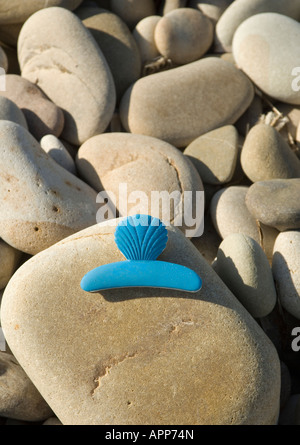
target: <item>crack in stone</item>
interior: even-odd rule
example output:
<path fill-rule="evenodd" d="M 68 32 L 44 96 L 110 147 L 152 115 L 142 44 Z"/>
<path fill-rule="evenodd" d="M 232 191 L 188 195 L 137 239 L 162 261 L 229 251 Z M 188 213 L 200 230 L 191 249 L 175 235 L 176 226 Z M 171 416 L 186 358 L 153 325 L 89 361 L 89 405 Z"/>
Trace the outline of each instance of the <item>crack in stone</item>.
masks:
<path fill-rule="evenodd" d="M 113 368 L 119 365 L 128 359 L 134 358 L 138 355 L 138 351 L 130 354 L 128 353 L 120 357 L 112 358 L 105 364 L 103 364 L 98 375 L 94 380 L 94 382 L 96 385 L 91 394 L 93 398 L 95 394 L 102 384 L 102 380 L 110 374 L 112 368 Z"/>

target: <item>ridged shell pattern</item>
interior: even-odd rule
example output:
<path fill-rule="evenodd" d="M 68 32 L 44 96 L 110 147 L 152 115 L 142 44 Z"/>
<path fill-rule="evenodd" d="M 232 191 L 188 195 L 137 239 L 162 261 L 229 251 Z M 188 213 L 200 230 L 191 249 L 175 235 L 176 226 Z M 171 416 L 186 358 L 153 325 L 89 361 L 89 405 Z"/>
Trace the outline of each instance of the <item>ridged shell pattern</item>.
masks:
<path fill-rule="evenodd" d="M 156 260 L 165 248 L 168 240 L 168 233 L 164 224 L 157 218 L 147 215 L 139 215 L 129 216 L 121 221 L 115 231 L 115 241 L 119 249 L 128 260 Z"/>

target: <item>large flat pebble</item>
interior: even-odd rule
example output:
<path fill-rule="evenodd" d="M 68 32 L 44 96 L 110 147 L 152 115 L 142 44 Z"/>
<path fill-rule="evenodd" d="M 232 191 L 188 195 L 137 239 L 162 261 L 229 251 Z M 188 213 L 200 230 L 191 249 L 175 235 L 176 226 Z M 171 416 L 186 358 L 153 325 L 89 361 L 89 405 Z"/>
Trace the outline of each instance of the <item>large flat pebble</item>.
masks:
<path fill-rule="evenodd" d="M 81 278 L 91 269 L 100 265 L 125 260 L 114 241 L 115 221 L 92 227 L 65 240 L 29 260 L 16 273 L 6 289 L 2 300 L 1 319 L 5 336 L 17 359 L 61 422 L 66 425 L 231 425 L 275 425 L 278 419 L 280 396 L 280 363 L 276 350 L 257 323 L 237 300 L 193 246 L 177 228 L 168 228 L 168 246 L 159 259 L 174 262 L 190 267 L 202 276 L 204 284 L 202 290 L 192 296 L 183 292 L 159 289 L 122 289 L 93 294 L 86 293 L 80 287 Z"/>
<path fill-rule="evenodd" d="M 207 132 L 228 124 L 232 124 L 241 116 L 251 103 L 254 96 L 253 86 L 246 76 L 229 62 L 213 57 L 209 57 L 171 70 L 151 75 L 138 80 L 126 92 L 122 99 L 120 106 L 120 116 L 125 129 L 133 133 L 142 134 L 159 138 L 179 147 L 185 147 L 197 137 Z"/>

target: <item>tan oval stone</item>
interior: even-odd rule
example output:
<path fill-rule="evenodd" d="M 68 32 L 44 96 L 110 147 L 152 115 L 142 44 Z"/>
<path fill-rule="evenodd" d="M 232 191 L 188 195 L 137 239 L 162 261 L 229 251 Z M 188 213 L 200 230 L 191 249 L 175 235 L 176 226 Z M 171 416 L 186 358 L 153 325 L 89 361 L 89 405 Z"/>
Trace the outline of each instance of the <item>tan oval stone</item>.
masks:
<path fill-rule="evenodd" d="M 115 221 L 92 227 L 67 239 L 27 261 L 16 273 L 6 289 L 2 302 L 1 319 L 5 335 L 19 362 L 63 424 L 110 425 L 157 425 L 276 424 L 279 409 L 280 389 L 280 363 L 276 350 L 257 323 L 236 299 L 198 252 L 177 228 L 168 228 L 168 246 L 159 259 L 178 263 L 190 267 L 203 277 L 203 289 L 193 295 L 178 291 L 151 289 L 122 289 L 93 294 L 85 293 L 80 287 L 80 280 L 86 272 L 102 264 L 124 260 L 114 241 Z M 13 329 L 17 323 L 20 329 Z"/>
<path fill-rule="evenodd" d="M 300 192 L 300 178 L 294 178 L 290 179 L 278 179 L 259 181 L 251 185 L 247 193 L 246 200 L 247 207 L 255 219 L 262 222 L 262 223 L 275 228 L 281 231 L 297 229 L 300 229 L 300 204 L 299 200 Z"/>
<path fill-rule="evenodd" d="M 133 133 L 151 136 L 164 140 L 178 147 L 185 147 L 197 137 L 212 130 L 225 125 L 232 124 L 241 116 L 251 103 L 254 93 L 252 84 L 244 75 L 230 63 L 211 56 L 211 58 L 207 58 L 167 71 L 159 73 L 140 79 L 131 87 L 127 91 L 123 97 L 120 106 L 120 116 L 125 129 Z"/>
<path fill-rule="evenodd" d="M 203 181 L 205 183 L 216 185 L 222 184 L 228 182 L 232 179 L 236 166 L 239 151 L 238 148 L 238 133 L 234 126 L 225 126 L 205 134 L 196 139 L 184 150 L 184 154 L 189 157 L 195 166 Z"/>
<path fill-rule="evenodd" d="M 108 133 L 92 138 L 82 145 L 78 152 L 76 163 L 79 173 L 95 190 L 100 191 L 112 192 L 112 200 L 120 215 L 143 213 L 158 217 L 165 222 L 174 224 L 186 230 L 187 235 L 193 232 L 194 224 L 200 229 L 203 224 L 203 215 L 204 211 L 196 197 L 203 189 L 201 178 L 192 164 L 179 150 L 167 143 L 152 137 L 122 133 Z M 189 228 L 187 213 L 197 215 Z M 191 194 L 191 201 L 185 196 L 186 191 Z M 161 196 L 161 201 L 157 202 L 157 196 Z"/>
<path fill-rule="evenodd" d="M 85 183 L 61 167 L 42 150 L 39 144 L 23 127 L 8 121 L 0 121 L 0 235 L 7 243 L 20 250 L 33 255 L 71 234 L 95 223 L 98 206 L 96 202 L 96 192 Z"/>
<path fill-rule="evenodd" d="M 261 13 L 272 12 L 285 15 L 296 19 L 300 19 L 300 6 L 299 2 L 292 0 L 250 0 L 236 0 L 231 3 L 221 16 L 216 27 L 216 37 L 215 41 L 216 45 L 216 49 L 222 52 L 232 50 L 232 41 L 235 33 L 240 24 L 250 17 Z"/>
<path fill-rule="evenodd" d="M 248 178 L 253 182 L 275 179 L 287 179 L 300 177 L 300 161 L 280 134 L 275 128 L 264 124 L 257 124 L 249 132 L 244 143 L 241 154 L 241 164 L 244 171 Z"/>
<path fill-rule="evenodd" d="M 49 100 L 39 88 L 31 82 L 18 75 L 8 74 L 6 77 L 6 91 L 0 91 L 0 95 L 4 96 L 14 102 L 22 111 L 26 119 L 30 133 L 38 140 L 47 134 L 53 134 L 58 137 L 62 132 L 64 125 L 64 116 L 62 110 Z"/>
<path fill-rule="evenodd" d="M 53 7 L 36 12 L 26 22 L 21 31 L 18 42 L 18 56 L 23 77 L 38 85 L 49 98 L 64 111 L 65 121 L 62 137 L 75 145 L 79 145 L 89 138 L 104 131 L 108 125 L 114 112 L 116 97 L 115 87 L 111 73 L 106 61 L 99 47 L 90 33 L 75 14 L 63 8 Z"/>
<path fill-rule="evenodd" d="M 116 15 L 104 9 L 93 7 L 89 7 L 84 5 L 76 10 L 76 14 L 83 22 L 83 24 L 87 27 L 98 44 L 107 62 L 113 77 L 116 89 L 118 101 L 120 100 L 123 94 L 129 86 L 139 78 L 141 73 L 141 60 L 138 48 L 132 35 L 125 23 Z"/>
<path fill-rule="evenodd" d="M 47 0 L 46 2 L 42 2 L 39 0 L 22 0 L 21 2 L 18 0 L 2 0 L 0 7 L 0 24 L 7 24 L 24 23 L 29 17 L 40 9 L 52 7 L 56 6 L 73 10 L 79 6 L 82 0 Z"/>
<path fill-rule="evenodd" d="M 201 12 L 191 8 L 178 8 L 168 13 L 157 23 L 154 36 L 156 45 L 160 54 L 169 59 L 177 65 L 181 65 L 189 63 L 199 59 L 208 51 L 213 41 L 213 23 Z"/>
<path fill-rule="evenodd" d="M 297 83 L 299 76 L 296 61 L 300 59 L 300 49 L 298 42 L 300 39 L 300 26 L 299 22 L 281 14 L 271 13 L 265 13 L 253 16 L 244 21 L 235 32 L 232 47 L 232 51 L 238 67 L 243 70 L 258 87 L 259 89 L 272 98 L 290 104 L 300 105 L 300 92 L 298 88 Z M 300 10 L 300 3 L 298 7 Z"/>

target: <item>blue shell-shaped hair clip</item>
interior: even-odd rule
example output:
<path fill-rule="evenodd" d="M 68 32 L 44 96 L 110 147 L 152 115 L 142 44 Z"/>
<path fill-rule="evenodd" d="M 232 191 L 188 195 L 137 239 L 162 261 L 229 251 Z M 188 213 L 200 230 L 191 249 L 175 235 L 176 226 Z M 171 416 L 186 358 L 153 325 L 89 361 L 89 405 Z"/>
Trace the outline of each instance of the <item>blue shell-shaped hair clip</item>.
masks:
<path fill-rule="evenodd" d="M 152 217 L 148 215 L 137 215 L 127 217 L 120 222 L 115 231 L 115 241 L 119 249 L 126 258 L 126 261 L 112 263 L 100 266 L 92 270 L 85 275 L 81 282 L 81 288 L 88 292 L 97 292 L 103 290 L 116 288 L 139 287 L 147 287 L 173 289 L 191 292 L 197 292 L 202 287 L 202 280 L 194 271 L 182 265 L 156 260 L 165 248 L 168 240 L 168 232 L 164 224 L 157 218 Z"/>

